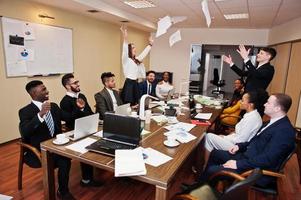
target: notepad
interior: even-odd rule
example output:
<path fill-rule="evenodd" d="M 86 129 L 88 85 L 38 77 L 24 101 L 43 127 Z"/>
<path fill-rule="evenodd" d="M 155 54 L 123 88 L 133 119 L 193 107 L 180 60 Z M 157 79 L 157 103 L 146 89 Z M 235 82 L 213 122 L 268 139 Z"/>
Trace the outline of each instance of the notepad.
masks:
<path fill-rule="evenodd" d="M 209 120 L 211 118 L 212 114 L 213 113 L 199 113 L 193 118 L 198 119 Z"/>
<path fill-rule="evenodd" d="M 143 154 L 142 149 L 138 148 L 137 149 L 129 150 L 115 150 L 115 177 L 130 176 L 146 175 L 146 169 L 145 164 L 143 158 Z"/>

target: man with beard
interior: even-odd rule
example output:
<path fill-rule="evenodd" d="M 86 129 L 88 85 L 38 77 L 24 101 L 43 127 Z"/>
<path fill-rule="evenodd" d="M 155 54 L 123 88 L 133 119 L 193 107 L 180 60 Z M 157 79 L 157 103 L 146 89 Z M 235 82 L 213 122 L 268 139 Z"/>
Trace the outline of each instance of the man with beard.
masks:
<path fill-rule="evenodd" d="M 62 78 L 62 84 L 65 88 L 66 90 L 66 94 L 61 101 L 60 104 L 61 109 L 67 113 L 66 125 L 69 129 L 73 130 L 74 128 L 74 124 L 76 119 L 93 114 L 93 113 L 90 107 L 84 94 L 80 93 L 80 88 L 79 81 L 75 79 L 73 74 L 69 73 L 70 74 L 65 74 Z M 83 187 L 87 186 L 98 187 L 102 185 L 102 183 L 97 181 L 93 180 L 93 167 L 89 165 L 83 163 L 79 163 L 81 164 L 82 175 L 82 179 L 80 183 Z"/>

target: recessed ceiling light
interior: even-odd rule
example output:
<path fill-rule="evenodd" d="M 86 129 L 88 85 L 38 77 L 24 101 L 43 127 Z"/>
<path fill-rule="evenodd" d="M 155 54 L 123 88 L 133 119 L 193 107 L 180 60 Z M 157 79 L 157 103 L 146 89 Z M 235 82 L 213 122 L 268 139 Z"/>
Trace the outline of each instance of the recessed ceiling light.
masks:
<path fill-rule="evenodd" d="M 154 3 L 148 0 L 135 0 L 133 1 L 124 1 L 124 3 L 132 7 L 137 9 L 144 8 L 156 7 Z"/>
<path fill-rule="evenodd" d="M 100 11 L 93 9 L 89 10 L 87 10 L 87 12 L 94 13 L 98 13 Z"/>
<path fill-rule="evenodd" d="M 224 15 L 225 19 L 229 20 L 236 19 L 245 19 L 249 18 L 249 17 L 248 13 L 241 13 L 237 14 L 226 14 Z"/>
<path fill-rule="evenodd" d="M 227 0 L 215 0 L 215 2 L 222 2 Z"/>

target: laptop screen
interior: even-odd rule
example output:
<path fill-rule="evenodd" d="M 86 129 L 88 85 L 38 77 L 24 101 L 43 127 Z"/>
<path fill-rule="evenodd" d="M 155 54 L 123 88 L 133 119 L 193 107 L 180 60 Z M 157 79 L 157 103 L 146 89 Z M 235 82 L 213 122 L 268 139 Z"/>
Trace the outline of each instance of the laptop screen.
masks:
<path fill-rule="evenodd" d="M 119 115 L 111 113 L 106 113 L 104 118 L 103 131 L 103 138 L 122 142 L 132 144 L 139 145 L 140 139 L 140 135 L 141 131 L 140 124 L 141 124 L 140 119 L 133 117 L 121 115 Z"/>

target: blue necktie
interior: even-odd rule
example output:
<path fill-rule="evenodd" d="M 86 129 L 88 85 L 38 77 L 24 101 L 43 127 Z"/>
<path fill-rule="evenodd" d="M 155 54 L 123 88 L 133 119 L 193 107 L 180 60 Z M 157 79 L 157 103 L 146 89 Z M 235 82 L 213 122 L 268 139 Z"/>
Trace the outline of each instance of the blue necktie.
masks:
<path fill-rule="evenodd" d="M 48 111 L 45 116 L 45 121 L 49 130 L 51 137 L 53 137 L 54 131 L 54 122 L 50 111 Z"/>

